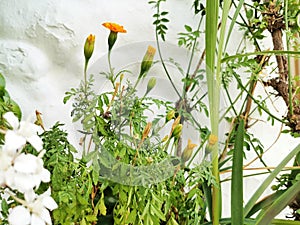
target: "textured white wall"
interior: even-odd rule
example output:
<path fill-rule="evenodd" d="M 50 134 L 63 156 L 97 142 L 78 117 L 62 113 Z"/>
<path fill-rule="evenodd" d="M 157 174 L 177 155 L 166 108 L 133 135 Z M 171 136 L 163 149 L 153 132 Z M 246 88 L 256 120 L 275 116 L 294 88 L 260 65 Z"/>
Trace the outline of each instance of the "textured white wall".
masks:
<path fill-rule="evenodd" d="M 123 62 L 128 65 L 133 64 L 142 56 L 148 44 L 154 42 L 153 11 L 147 0 L 83 0 L 45 0 L 41 1 L 33 0 L 20 1 L 14 0 L 0 0 L 1 11 L 0 16 L 0 72 L 7 78 L 7 88 L 12 97 L 21 107 L 23 111 L 24 118 L 33 117 L 36 109 L 42 112 L 46 127 L 50 127 L 58 120 L 65 124 L 73 142 L 77 144 L 76 129 L 70 118 L 70 104 L 66 105 L 62 103 L 64 93 L 72 87 L 77 87 L 82 77 L 84 59 L 83 54 L 83 45 L 86 37 L 91 33 L 96 35 L 96 43 L 94 55 L 91 60 L 92 68 L 95 73 L 99 67 L 105 66 L 106 60 L 108 31 L 101 24 L 107 21 L 115 22 L 123 25 L 128 32 L 127 34 L 120 34 L 116 45 L 119 49 L 119 56 L 116 52 L 113 61 L 121 66 Z M 169 17 L 171 21 L 167 37 L 170 47 L 166 46 L 167 53 L 184 61 L 186 54 L 175 47 L 177 33 L 182 30 L 184 24 L 194 24 L 191 1 L 187 0 L 173 0 L 167 2 L 164 6 L 170 13 Z M 277 147 L 265 158 L 276 164 L 293 146 L 295 142 L 287 136 L 283 136 L 279 141 Z M 262 124 L 256 131 L 265 141 L 265 147 L 269 146 L 276 138 L 279 128 L 273 129 L 270 125 Z M 259 177 L 246 182 L 245 193 L 252 194 L 259 181 Z M 225 186 L 223 190 L 228 190 L 225 194 L 224 202 L 225 215 L 230 211 L 228 198 L 229 186 Z M 98 65 L 104 62 L 103 66 Z"/>
<path fill-rule="evenodd" d="M 77 87 L 82 76 L 84 59 L 83 54 L 83 45 L 86 37 L 91 33 L 96 35 L 96 43 L 94 55 L 91 60 L 90 65 L 107 53 L 107 37 L 109 32 L 101 24 L 107 21 L 123 24 L 128 33 L 119 35 L 116 47 L 124 46 L 141 42 L 154 41 L 154 31 L 152 14 L 154 13 L 147 1 L 128 0 L 124 1 L 114 0 L 109 1 L 99 0 L 89 0 L 85 1 L 75 0 L 47 0 L 39 1 L 31 0 L 25 1 L 9 0 L 0 0 L 1 9 L 0 20 L 1 27 L 0 34 L 0 72 L 7 78 L 7 87 L 13 97 L 23 110 L 25 117 L 33 115 L 35 108 L 42 112 L 45 122 L 48 127 L 58 120 L 70 126 L 70 107 L 62 104 L 64 93 L 71 87 Z M 172 8 L 169 18 L 173 21 L 169 25 L 168 39 L 176 44 L 176 37 L 178 30 L 182 28 L 184 24 L 193 24 L 193 17 L 190 8 L 190 1 L 177 0 L 165 5 L 167 9 Z M 137 53 L 141 58 L 147 45 L 143 49 L 131 50 L 130 55 Z M 129 57 L 124 54 L 119 57 Z"/>

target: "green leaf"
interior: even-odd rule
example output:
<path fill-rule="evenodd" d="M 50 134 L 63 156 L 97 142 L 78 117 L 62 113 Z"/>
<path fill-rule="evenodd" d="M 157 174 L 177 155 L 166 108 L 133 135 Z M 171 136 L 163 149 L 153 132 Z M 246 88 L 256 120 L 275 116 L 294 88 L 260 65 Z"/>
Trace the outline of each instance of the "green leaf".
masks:
<path fill-rule="evenodd" d="M 0 212 L 4 215 L 7 215 L 8 213 L 9 207 L 6 200 L 5 199 L 1 199 L 1 206 L 2 212 Z"/>
<path fill-rule="evenodd" d="M 133 224 L 134 224 L 135 221 L 137 216 L 137 212 L 136 209 L 135 209 L 131 210 L 131 211 L 127 218 L 126 222 L 130 224 L 130 223 Z"/>
<path fill-rule="evenodd" d="M 105 216 L 107 213 L 107 209 L 105 205 L 104 199 L 104 195 L 103 191 L 101 197 L 100 201 L 99 210 L 100 210 L 100 214 Z"/>
<path fill-rule="evenodd" d="M 63 99 L 63 103 L 66 104 L 68 100 L 73 96 L 71 95 L 66 95 Z"/>
<path fill-rule="evenodd" d="M 238 126 L 235 140 L 235 144 L 233 154 L 232 176 L 231 185 L 231 211 L 232 225 L 239 225 L 244 224 L 243 220 L 243 160 L 244 132 L 245 132 L 244 125 L 244 120 L 240 119 Z"/>
<path fill-rule="evenodd" d="M 264 181 L 258 188 L 256 191 L 249 200 L 245 207 L 244 208 L 244 215 L 247 215 L 253 207 L 257 201 L 275 178 L 281 171 L 286 164 L 299 152 L 300 152 L 300 144 L 292 150 L 280 163 L 273 171 Z"/>
<path fill-rule="evenodd" d="M 249 20 L 253 17 L 253 13 L 254 14 L 252 9 L 250 9 L 246 11 L 246 16 L 248 20 L 249 18 Z"/>
<path fill-rule="evenodd" d="M 280 196 L 277 200 L 275 200 L 273 204 L 264 211 L 258 216 L 258 219 L 255 225 L 261 225 L 270 224 L 274 217 L 278 215 L 290 202 L 298 196 L 299 192 L 300 180 L 299 180 L 289 188 L 288 188 L 286 192 Z"/>
<path fill-rule="evenodd" d="M 192 32 L 192 28 L 188 25 L 184 25 L 186 31 L 188 32 Z"/>
<path fill-rule="evenodd" d="M 156 216 L 163 221 L 164 221 L 166 220 L 164 215 L 160 209 L 158 209 L 156 205 L 152 204 L 151 203 L 150 209 L 150 213 L 155 216 Z"/>
<path fill-rule="evenodd" d="M 0 72 L 0 90 L 4 90 L 6 86 L 6 82 L 4 77 Z"/>

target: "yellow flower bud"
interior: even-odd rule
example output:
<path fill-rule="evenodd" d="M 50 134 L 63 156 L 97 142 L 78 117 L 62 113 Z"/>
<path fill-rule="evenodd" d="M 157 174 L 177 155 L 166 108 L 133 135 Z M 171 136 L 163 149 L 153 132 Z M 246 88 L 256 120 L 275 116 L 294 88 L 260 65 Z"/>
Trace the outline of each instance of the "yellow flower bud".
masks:
<path fill-rule="evenodd" d="M 198 145 L 191 143 L 193 142 L 189 139 L 188 138 L 188 143 L 184 150 L 183 151 L 183 152 L 181 156 L 181 162 L 184 163 L 188 161 L 191 157 L 193 152 L 193 149 Z"/>
<path fill-rule="evenodd" d="M 124 78 L 124 74 L 122 73 L 120 76 L 120 82 L 122 82 Z"/>
<path fill-rule="evenodd" d="M 154 56 L 156 51 L 156 49 L 154 47 L 150 46 L 148 46 L 147 52 L 146 52 L 142 61 L 141 66 L 139 78 L 144 77 L 145 77 L 148 72 L 150 69 L 152 65 Z"/>
<path fill-rule="evenodd" d="M 169 136 L 167 134 L 162 140 L 162 142 L 166 142 L 169 138 Z"/>
<path fill-rule="evenodd" d="M 96 36 L 91 34 L 87 37 L 84 47 L 84 55 L 87 62 L 91 57 L 93 53 L 94 49 L 95 37 Z"/>
<path fill-rule="evenodd" d="M 208 142 L 205 148 L 205 153 L 206 155 L 212 152 L 213 146 L 217 143 L 218 139 L 218 137 L 216 135 L 212 134 L 211 133 L 208 139 Z"/>
<path fill-rule="evenodd" d="M 218 137 L 216 135 L 212 134 L 210 134 L 208 141 L 208 142 L 210 145 L 214 145 L 218 140 Z"/>
<path fill-rule="evenodd" d="M 175 118 L 175 111 L 173 110 L 171 110 L 167 113 L 166 118 L 166 123 L 174 118 Z"/>
<path fill-rule="evenodd" d="M 152 123 L 150 122 L 148 122 L 144 129 L 142 136 L 142 140 L 143 140 L 148 137 L 149 134 L 151 129 Z"/>
<path fill-rule="evenodd" d="M 174 128 L 172 132 L 172 133 L 171 137 L 178 138 L 179 138 L 179 137 L 181 134 L 182 128 L 182 124 L 177 124 Z"/>
<path fill-rule="evenodd" d="M 154 87 L 156 84 L 156 78 L 153 77 L 148 81 L 147 88 L 145 95 L 149 93 Z"/>

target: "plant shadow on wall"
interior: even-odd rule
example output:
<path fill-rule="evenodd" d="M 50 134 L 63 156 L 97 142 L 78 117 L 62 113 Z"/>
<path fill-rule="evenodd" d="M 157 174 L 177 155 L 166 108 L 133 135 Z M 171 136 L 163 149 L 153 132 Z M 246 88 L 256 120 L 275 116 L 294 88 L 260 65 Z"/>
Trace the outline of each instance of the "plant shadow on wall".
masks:
<path fill-rule="evenodd" d="M 178 45 L 189 50 L 190 57 L 186 68 L 172 59 L 166 60 L 162 57 L 161 44 L 166 38 L 169 11 L 163 10 L 165 0 L 149 1 L 155 12 L 153 16 L 156 33 L 156 47 L 149 46 L 142 59 L 137 73 L 124 69 L 117 72 L 113 65 L 113 51 L 119 35 L 128 35 L 123 26 L 107 22 L 102 25 L 109 30 L 107 59 L 108 71 L 99 74 L 109 82 L 109 90 L 97 94 L 94 90 L 96 77 L 88 74 L 89 61 L 94 52 L 95 36 L 89 34 L 84 45 L 85 64 L 83 78 L 78 88 L 72 88 L 65 94 L 64 103 L 72 100 L 72 122 L 79 124 L 81 137 L 80 141 L 82 156 L 77 160 L 73 155 L 77 150 L 69 143 L 66 133 L 59 122 L 49 129 L 44 128 L 41 114 L 37 110 L 35 125 L 21 120 L 21 110 L 9 96 L 2 75 L 0 80 L 1 126 L 0 174 L 1 196 L 0 224 L 68 224 L 166 224 L 170 225 L 201 224 L 262 224 L 299 224 L 299 169 L 300 145 L 290 151 L 276 167 L 269 167 L 262 156 L 268 149 L 264 148 L 263 143 L 250 129 L 262 121 L 253 119 L 258 114 L 271 124 L 281 124 L 285 129 L 281 133 L 288 133 L 296 139 L 299 135 L 299 111 L 298 88 L 299 74 L 292 74 L 290 65 L 293 58 L 299 57 L 297 37 L 300 23 L 299 2 L 295 0 L 277 1 L 222 1 L 210 0 L 205 3 L 198 0 L 193 2 L 193 15 L 198 24 L 195 28 L 187 24 L 179 34 Z M 263 166 L 254 173 L 246 176 L 260 176 L 262 168 L 267 176 L 249 199 L 245 199 L 243 188 L 245 177 L 243 173 L 253 161 L 245 164 L 249 152 L 254 152 Z M 149 72 L 154 64 L 161 65 L 170 85 L 175 90 L 177 101 L 168 101 L 151 95 L 156 89 L 156 78 Z M 222 218 L 221 189 L 224 182 L 231 182 L 230 218 Z M 234 26 L 239 26 L 245 34 L 241 43 L 235 47 L 236 54 L 230 56 L 227 52 Z M 270 108 L 279 97 L 286 105 L 287 115 L 280 115 Z M 166 63 L 173 63 L 181 75 L 181 86 L 176 85 Z M 291 207 L 293 220 L 273 219 L 287 206 Z M 220 116 L 220 92 L 222 88 L 229 104 Z M 263 50 L 263 42 L 267 37 L 272 38 L 274 50 Z M 219 131 L 220 121 L 227 121 L 231 128 L 223 134 Z M 272 91 L 266 90 L 265 95 L 255 94 L 259 85 L 263 87 L 272 86 Z M 201 113 L 210 119 L 210 126 L 206 127 L 198 118 Z M 192 140 L 190 131 L 183 128 L 187 126 L 197 132 L 197 141 Z M 255 52 L 248 52 L 243 40 L 254 45 Z M 200 92 L 206 74 L 207 93 Z M 262 194 L 272 185 L 273 193 L 266 197 Z M 229 174 L 231 179 L 221 179 L 220 174 Z M 205 38 L 205 48 L 198 43 Z M 197 157 L 202 159 L 201 163 L 194 163 Z M 294 166 L 285 167 L 293 159 Z M 153 60 L 156 54 L 160 60 Z M 37 130 L 44 131 L 38 136 Z M 261 76 L 268 72 L 270 76 Z"/>

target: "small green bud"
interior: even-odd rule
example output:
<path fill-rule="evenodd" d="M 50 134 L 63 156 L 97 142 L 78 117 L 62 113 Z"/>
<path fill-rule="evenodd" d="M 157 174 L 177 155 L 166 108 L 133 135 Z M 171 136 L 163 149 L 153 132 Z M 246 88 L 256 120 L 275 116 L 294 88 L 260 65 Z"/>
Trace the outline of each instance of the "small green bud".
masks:
<path fill-rule="evenodd" d="M 153 77 L 148 81 L 147 88 L 145 95 L 149 93 L 154 87 L 156 84 L 156 78 Z"/>
<path fill-rule="evenodd" d="M 188 161 L 191 157 L 192 156 L 193 150 L 197 145 L 192 143 L 190 139 L 188 139 L 188 143 L 184 150 L 183 151 L 183 152 L 181 156 L 181 160 L 182 164 L 183 164 Z"/>
<path fill-rule="evenodd" d="M 166 118 L 166 123 L 174 118 L 175 118 L 175 111 L 173 110 L 171 110 L 167 113 Z"/>
<path fill-rule="evenodd" d="M 207 155 L 211 153 L 213 149 L 213 146 L 217 143 L 218 139 L 219 138 L 215 135 L 211 134 L 210 135 L 208 139 L 208 142 L 205 148 L 205 154 Z"/>
<path fill-rule="evenodd" d="M 146 52 L 142 61 L 141 66 L 139 78 L 144 77 L 145 77 L 148 72 L 150 69 L 153 63 L 153 60 L 156 50 L 154 47 L 150 46 L 148 46 L 147 52 Z"/>
<path fill-rule="evenodd" d="M 171 137 L 178 138 L 179 138 L 180 134 L 181 136 L 182 128 L 182 124 L 178 124 L 174 127 Z"/>
<path fill-rule="evenodd" d="M 109 50 L 110 52 L 113 47 L 117 39 L 117 34 L 119 33 L 112 31 L 111 31 L 109 35 L 108 40 L 108 41 Z"/>
<path fill-rule="evenodd" d="M 84 54 L 86 61 L 86 62 L 90 59 L 92 55 L 94 50 L 95 37 L 96 36 L 91 34 L 87 37 L 84 47 Z"/>

